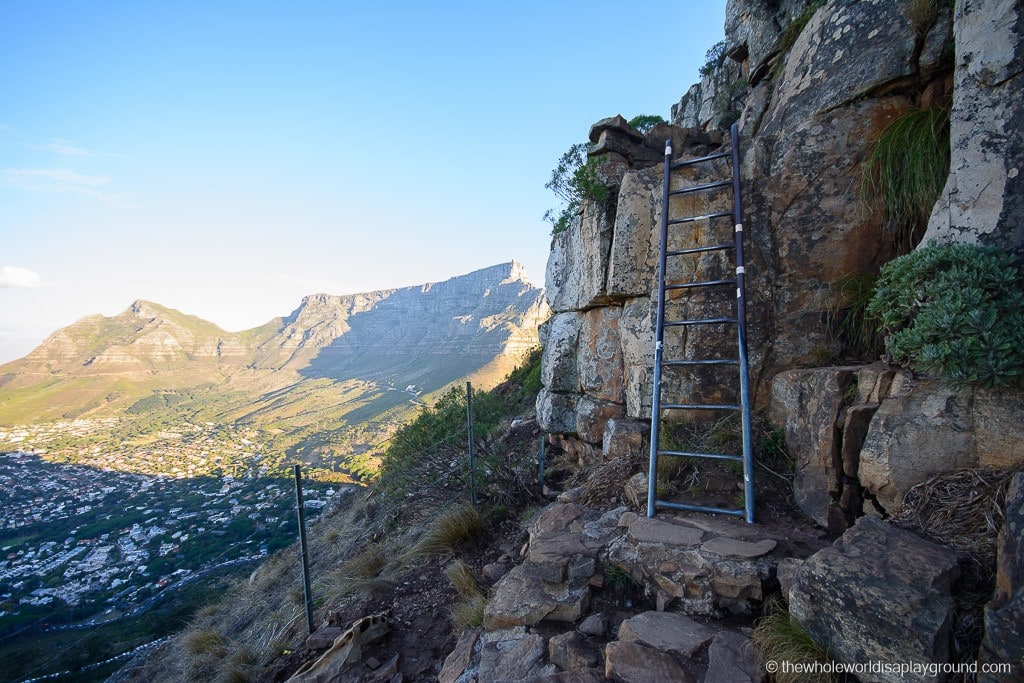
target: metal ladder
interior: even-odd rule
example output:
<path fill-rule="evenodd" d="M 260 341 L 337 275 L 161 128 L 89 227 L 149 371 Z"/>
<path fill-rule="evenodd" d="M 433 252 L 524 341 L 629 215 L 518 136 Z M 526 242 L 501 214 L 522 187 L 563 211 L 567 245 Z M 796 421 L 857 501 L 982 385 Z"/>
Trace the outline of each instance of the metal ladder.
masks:
<path fill-rule="evenodd" d="M 671 140 L 667 140 L 665 147 L 656 329 L 648 486 L 647 516 L 652 518 L 658 508 L 674 509 L 740 516 L 750 523 L 754 523 L 754 480 L 751 438 L 750 394 L 745 322 L 746 298 L 744 281 L 743 232 L 739 169 L 738 125 L 731 126 L 731 151 L 673 162 Z M 656 500 L 658 456 L 735 461 L 742 462 L 744 483 L 744 507 L 739 509 L 711 507 Z M 741 417 L 742 454 L 665 450 L 660 447 L 661 415 L 666 410 L 685 411 L 720 411 L 739 412 Z M 662 369 L 668 367 L 718 366 L 738 365 L 739 383 L 739 404 L 662 402 Z M 703 359 L 663 358 L 665 327 L 709 325 L 737 325 L 737 357 L 733 359 L 707 358 Z M 665 320 L 666 291 L 709 287 L 732 293 L 728 286 L 735 286 L 735 316 L 693 319 Z M 734 250 L 735 278 L 668 284 L 666 274 L 667 258 L 677 256 Z M 717 221 L 732 217 L 734 228 L 734 242 L 668 250 L 669 226 L 698 221 Z M 670 197 L 687 194 L 720 191 L 731 186 L 733 210 L 669 218 Z M 672 173 L 682 168 L 731 157 L 731 179 L 671 190 Z"/>

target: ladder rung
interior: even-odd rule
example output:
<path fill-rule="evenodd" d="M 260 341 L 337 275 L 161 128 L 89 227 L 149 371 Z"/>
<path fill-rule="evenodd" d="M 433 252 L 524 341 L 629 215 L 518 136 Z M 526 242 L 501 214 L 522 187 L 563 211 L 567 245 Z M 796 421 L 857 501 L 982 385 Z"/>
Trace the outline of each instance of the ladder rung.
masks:
<path fill-rule="evenodd" d="M 715 280 L 690 283 L 685 283 L 669 285 L 665 285 L 665 290 L 676 289 L 682 289 L 706 286 L 725 285 L 729 284 L 734 285 L 738 282 L 734 279 L 726 279 L 724 280 Z"/>
<path fill-rule="evenodd" d="M 705 359 L 703 360 L 663 360 L 661 363 L 662 366 L 685 366 L 716 365 L 738 365 L 739 361 L 734 359 Z"/>
<path fill-rule="evenodd" d="M 690 248 L 678 250 L 667 251 L 665 256 L 673 256 L 714 251 L 736 248 L 734 243 L 727 243 L 694 248 Z"/>
<path fill-rule="evenodd" d="M 731 186 L 733 181 L 730 179 L 701 185 L 684 188 L 668 192 L 670 196 L 687 194 L 697 192 L 711 190 L 719 188 Z"/>
<path fill-rule="evenodd" d="M 718 514 L 723 514 L 744 517 L 746 511 L 738 509 L 722 508 L 685 504 L 656 500 L 654 506 L 672 509 Z"/>
<path fill-rule="evenodd" d="M 739 321 L 735 318 L 724 317 L 720 318 L 698 319 L 689 320 L 666 321 L 662 324 L 665 326 L 683 326 L 705 324 L 723 324 L 727 323 L 731 324 L 735 324 Z"/>
<path fill-rule="evenodd" d="M 720 217 L 731 217 L 734 215 L 732 211 L 728 211 L 724 212 L 716 212 L 695 216 L 669 220 L 667 225 L 673 225 Z"/>
<path fill-rule="evenodd" d="M 722 152 L 700 157 L 694 158 L 674 163 L 670 166 L 672 170 L 699 163 L 724 158 L 730 156 L 731 152 Z"/>
<path fill-rule="evenodd" d="M 694 457 L 710 459 L 715 459 L 739 461 L 743 460 L 743 455 L 727 454 L 718 454 L 699 452 L 678 451 L 668 450 L 658 450 L 657 455 L 667 455 L 681 457 Z"/>
<path fill-rule="evenodd" d="M 679 409 L 682 410 L 740 410 L 742 406 L 733 404 L 662 404 L 660 409 L 665 410 Z"/>

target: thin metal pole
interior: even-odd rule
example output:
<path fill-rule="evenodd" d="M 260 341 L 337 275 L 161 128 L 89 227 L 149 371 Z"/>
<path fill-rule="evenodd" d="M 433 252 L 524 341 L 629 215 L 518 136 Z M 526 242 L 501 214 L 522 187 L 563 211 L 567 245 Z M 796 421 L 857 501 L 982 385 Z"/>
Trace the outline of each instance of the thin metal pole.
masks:
<path fill-rule="evenodd" d="M 754 491 L 754 472 L 750 410 L 750 393 L 745 314 L 745 265 L 743 247 L 743 222 L 740 185 L 739 132 L 737 123 L 731 126 L 731 141 L 733 180 L 733 209 L 735 224 L 735 249 L 736 265 L 738 338 L 742 433 L 745 517 L 747 523 L 755 523 Z"/>
<path fill-rule="evenodd" d="M 307 627 L 309 634 L 313 633 L 314 628 L 313 621 L 313 602 L 310 577 L 308 547 L 305 522 L 303 494 L 301 480 L 301 468 L 299 464 L 294 464 L 295 483 L 302 561 L 304 598 Z"/>
<path fill-rule="evenodd" d="M 475 456 L 475 444 L 473 423 L 472 396 L 473 391 L 471 383 L 467 381 L 466 385 L 467 395 L 467 426 L 468 444 L 470 475 L 471 499 L 474 506 L 477 504 L 476 481 Z"/>
<path fill-rule="evenodd" d="M 541 435 L 540 440 L 540 447 L 538 459 L 539 475 L 539 482 L 542 495 L 544 491 L 544 479 L 545 457 L 545 450 L 546 446 L 545 437 Z"/>
<path fill-rule="evenodd" d="M 661 231 L 659 263 L 655 351 L 653 367 L 653 384 L 651 414 L 651 427 L 647 513 L 648 518 L 655 515 L 655 507 L 660 421 L 660 392 L 662 353 L 664 330 L 666 260 L 671 162 L 672 150 L 670 138 L 665 145 Z"/>

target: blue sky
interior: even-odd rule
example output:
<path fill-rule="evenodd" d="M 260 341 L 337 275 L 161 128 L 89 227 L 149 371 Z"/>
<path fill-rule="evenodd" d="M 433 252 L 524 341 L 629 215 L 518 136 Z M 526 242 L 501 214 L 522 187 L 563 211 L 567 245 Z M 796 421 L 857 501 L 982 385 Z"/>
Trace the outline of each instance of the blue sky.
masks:
<path fill-rule="evenodd" d="M 0 15 L 0 363 L 26 354 L 50 332 L 90 313 L 116 314 L 141 297 L 208 319 L 229 330 L 247 329 L 294 310 L 304 295 L 316 292 L 349 293 L 436 281 L 515 258 L 536 282 L 542 285 L 551 229 L 540 217 L 556 202 L 544 185 L 560 154 L 605 115 L 662 114 L 697 80 L 706 49 L 723 37 L 724 0 L 650 1 L 631 9 L 619 2 L 250 2 L 2 0 Z"/>

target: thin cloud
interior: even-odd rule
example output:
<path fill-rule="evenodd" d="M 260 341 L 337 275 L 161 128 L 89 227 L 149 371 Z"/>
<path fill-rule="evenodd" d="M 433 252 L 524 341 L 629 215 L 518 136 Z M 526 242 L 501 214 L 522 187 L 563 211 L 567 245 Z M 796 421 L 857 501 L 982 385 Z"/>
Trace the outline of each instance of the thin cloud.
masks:
<path fill-rule="evenodd" d="M 80 157 L 110 157 L 123 159 L 125 156 L 119 154 L 89 149 L 77 145 L 67 140 L 59 138 L 54 138 L 50 142 L 43 144 L 28 144 L 28 148 L 49 152 L 63 156 Z"/>
<path fill-rule="evenodd" d="M 37 288 L 42 286 L 42 281 L 38 273 L 30 269 L 12 266 L 3 266 L 0 270 L 0 288 Z"/>
<path fill-rule="evenodd" d="M 126 207 L 131 206 L 123 198 L 97 190 L 111 182 L 108 176 L 91 176 L 82 174 L 67 168 L 54 168 L 52 169 L 0 169 L 0 186 L 35 192 L 71 193 L 84 195 L 109 206 Z"/>

